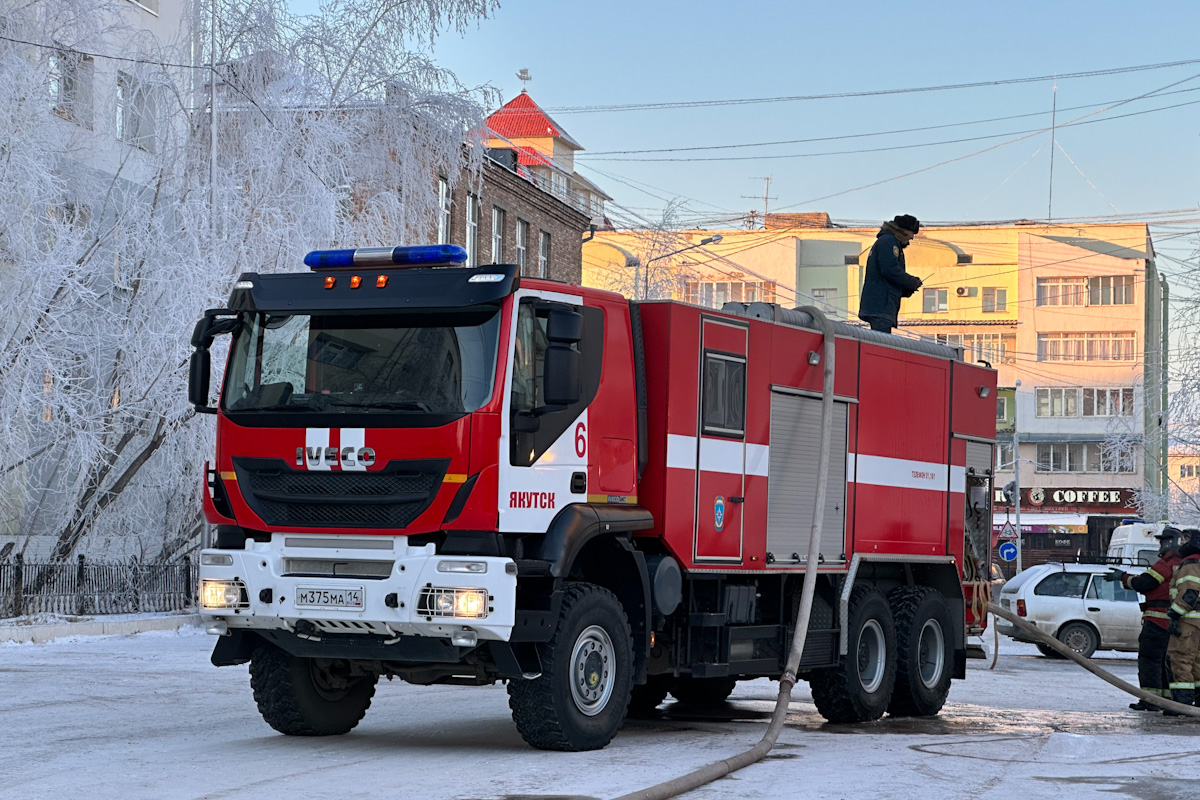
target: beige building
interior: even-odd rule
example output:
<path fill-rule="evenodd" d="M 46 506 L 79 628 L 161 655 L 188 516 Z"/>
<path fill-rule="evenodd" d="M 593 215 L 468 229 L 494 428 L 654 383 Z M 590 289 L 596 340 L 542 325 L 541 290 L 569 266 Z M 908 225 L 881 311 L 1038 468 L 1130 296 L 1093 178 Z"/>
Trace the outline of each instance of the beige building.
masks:
<path fill-rule="evenodd" d="M 986 360 L 998 369 L 1000 386 L 1015 389 L 998 397 L 997 418 L 1015 424 L 1020 443 L 1021 485 L 1041 497 L 1073 498 L 1092 490 L 1121 491 L 1122 504 L 1097 515 L 1095 505 L 1049 504 L 1025 514 L 1055 510 L 1056 522 L 1090 534 L 1090 548 L 1102 546 L 1108 528 L 1137 511 L 1126 505 L 1133 492 L 1165 486 L 1166 452 L 1162 436 L 1164 289 L 1146 224 L 1063 225 L 1017 224 L 998 226 L 924 227 L 906 251 L 907 270 L 924 280 L 923 288 L 902 303 L 898 335 L 923 335 L 964 349 L 968 360 Z M 762 230 L 686 231 L 674 235 L 672 255 L 663 255 L 660 233 L 604 232 L 584 246 L 584 283 L 626 289 L 615 278 L 649 267 L 650 297 L 667 295 L 718 309 L 724 302 L 764 300 L 789 305 L 816 304 L 846 321 L 855 322 L 866 259 L 879 229 L 821 227 L 820 214 L 796 220 L 779 215 Z M 1012 434 L 1001 432 L 997 454 L 997 484 L 1001 487 L 1015 476 Z M 718 244 L 696 245 L 717 232 L 723 237 Z"/>

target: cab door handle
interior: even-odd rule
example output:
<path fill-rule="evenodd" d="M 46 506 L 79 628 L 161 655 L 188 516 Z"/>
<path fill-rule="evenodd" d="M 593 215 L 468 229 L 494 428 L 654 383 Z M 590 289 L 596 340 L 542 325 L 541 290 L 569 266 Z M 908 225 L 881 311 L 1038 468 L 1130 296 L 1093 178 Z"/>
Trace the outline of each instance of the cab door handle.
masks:
<path fill-rule="evenodd" d="M 741 496 L 733 496 L 729 498 L 731 503 L 744 503 L 745 498 Z"/>
<path fill-rule="evenodd" d="M 1102 610 L 1098 607 L 1088 607 L 1088 610 L 1094 612 L 1098 612 Z"/>

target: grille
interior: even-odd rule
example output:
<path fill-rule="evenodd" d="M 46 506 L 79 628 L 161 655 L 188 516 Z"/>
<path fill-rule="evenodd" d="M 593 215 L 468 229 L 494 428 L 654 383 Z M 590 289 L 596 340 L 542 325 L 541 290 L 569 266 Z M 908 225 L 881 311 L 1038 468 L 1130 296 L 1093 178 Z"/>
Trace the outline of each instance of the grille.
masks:
<path fill-rule="evenodd" d="M 283 460 L 272 459 L 234 458 L 239 487 L 247 503 L 268 525 L 306 527 L 404 528 L 414 521 L 430 504 L 441 484 L 449 463 L 448 459 L 409 461 L 393 460 L 378 472 L 302 471 L 292 470 Z"/>

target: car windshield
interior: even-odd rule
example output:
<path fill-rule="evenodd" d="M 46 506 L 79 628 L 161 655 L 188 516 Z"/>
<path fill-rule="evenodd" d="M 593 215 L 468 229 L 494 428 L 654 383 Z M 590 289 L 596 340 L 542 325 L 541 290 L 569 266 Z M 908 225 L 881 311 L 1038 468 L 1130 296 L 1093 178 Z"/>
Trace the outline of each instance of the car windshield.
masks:
<path fill-rule="evenodd" d="M 462 414 L 483 407 L 491 398 L 498 355 L 499 307 L 489 306 L 450 311 L 362 314 L 285 315 L 261 313 L 243 315 L 243 325 L 233 340 L 223 397 L 223 408 L 229 412 L 273 412 Z"/>

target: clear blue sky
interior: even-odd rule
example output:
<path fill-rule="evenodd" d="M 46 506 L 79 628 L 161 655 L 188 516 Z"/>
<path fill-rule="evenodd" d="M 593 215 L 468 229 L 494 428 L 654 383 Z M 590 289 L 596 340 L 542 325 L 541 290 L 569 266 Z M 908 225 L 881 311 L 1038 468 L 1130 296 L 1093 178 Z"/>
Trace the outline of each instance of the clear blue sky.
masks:
<path fill-rule="evenodd" d="M 1199 58 L 1200 4 L 1192 2 L 970 2 L 942 0 L 917 3 L 845 2 L 653 2 L 626 0 L 593 3 L 505 0 L 495 14 L 464 35 L 446 34 L 434 48 L 434 59 L 469 85 L 492 84 L 508 99 L 520 90 L 517 69 L 531 70 L 530 95 L 546 109 L 583 105 L 724 99 L 903 88 L 1036 76 Z M 1012 137 L 884 152 L 754 161 L 630 162 L 592 160 L 599 151 L 697 146 L 860 134 L 1050 111 L 1051 82 L 900 95 L 671 110 L 552 114 L 587 150 L 579 159 L 580 171 L 613 194 L 618 205 L 652 218 L 663 201 L 589 169 L 652 186 L 653 195 L 685 198 L 697 216 L 762 209 L 763 176 L 771 175 L 772 208 L 829 212 L 836 219 L 877 221 L 904 212 L 932 221 L 1046 217 L 1051 141 L 1048 133 L 907 178 L 824 200 L 817 198 L 962 156 Z M 1054 216 L 1103 215 L 1197 206 L 1199 104 L 1058 131 L 1058 140 L 1078 169 L 1059 150 L 1054 156 Z M 1174 88 L 1195 90 L 1134 103 L 1091 119 L 1200 100 L 1200 63 L 1174 68 L 1058 82 L 1058 108 L 1124 100 L 1197 75 Z M 697 156 L 798 154 L 915 144 L 1048 127 L 1050 115 L 890 136 L 689 154 Z M 1060 112 L 1059 124 L 1096 109 Z"/>

